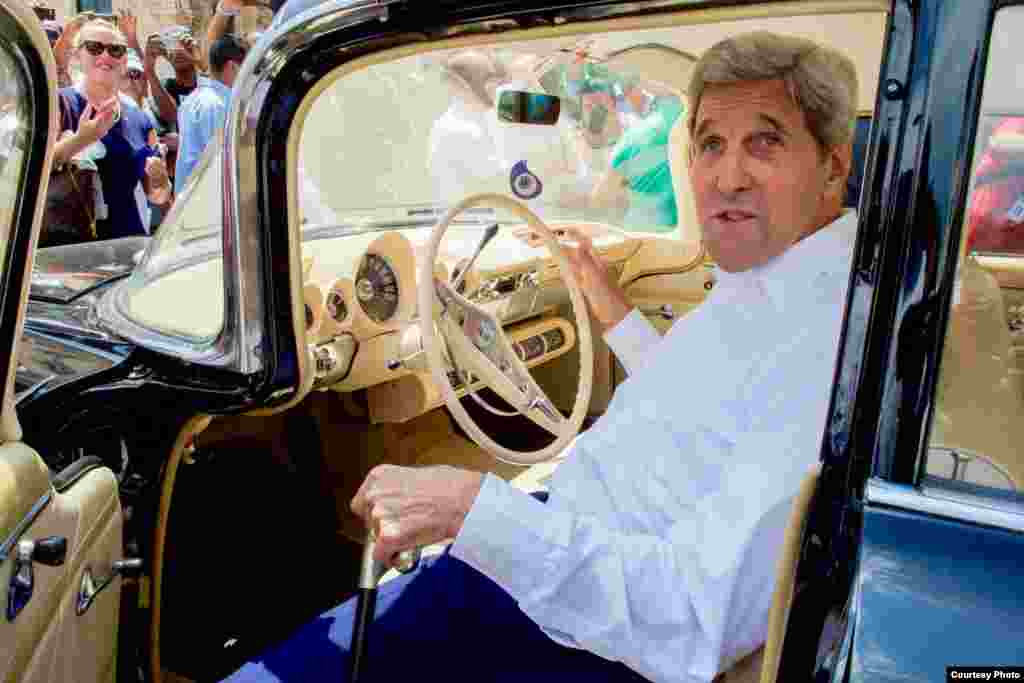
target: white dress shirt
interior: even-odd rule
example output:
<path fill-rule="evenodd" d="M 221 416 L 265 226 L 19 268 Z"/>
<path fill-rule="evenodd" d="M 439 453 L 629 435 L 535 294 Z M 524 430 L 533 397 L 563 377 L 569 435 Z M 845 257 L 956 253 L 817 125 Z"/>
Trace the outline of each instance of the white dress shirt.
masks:
<path fill-rule="evenodd" d="M 450 552 L 508 590 L 522 610 L 555 640 L 624 663 L 652 681 L 707 681 L 764 643 L 778 559 L 792 501 L 804 476 L 818 460 L 832 384 L 856 230 L 856 215 L 850 211 L 763 266 L 743 273 L 723 273 L 705 303 L 679 321 L 661 339 L 636 310 L 605 337 L 632 375 L 618 388 L 605 415 L 576 439 L 550 481 L 550 500 L 544 504 L 488 474 Z"/>

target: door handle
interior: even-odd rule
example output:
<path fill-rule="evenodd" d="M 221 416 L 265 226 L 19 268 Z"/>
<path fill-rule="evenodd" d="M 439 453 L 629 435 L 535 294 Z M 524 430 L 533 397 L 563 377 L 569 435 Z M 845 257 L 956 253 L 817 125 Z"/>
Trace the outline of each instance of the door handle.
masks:
<path fill-rule="evenodd" d="M 643 314 L 653 316 L 657 315 L 666 320 L 673 320 L 676 316 L 672 304 L 664 304 L 659 306 L 641 306 L 640 309 Z"/>
<path fill-rule="evenodd" d="M 141 571 L 143 560 L 138 558 L 117 560 L 112 564 L 110 574 L 98 579 L 94 578 L 91 568 L 87 566 L 83 574 L 76 610 L 76 614 L 80 616 L 86 612 L 95 600 L 99 593 L 107 587 L 118 576 L 132 575 Z"/>
<path fill-rule="evenodd" d="M 12 622 L 31 599 L 34 589 L 34 577 L 33 564 L 37 563 L 54 567 L 63 565 L 66 556 L 67 542 L 64 537 L 52 536 L 37 541 L 26 539 L 18 542 L 14 569 L 9 585 L 6 615 L 8 622 Z"/>

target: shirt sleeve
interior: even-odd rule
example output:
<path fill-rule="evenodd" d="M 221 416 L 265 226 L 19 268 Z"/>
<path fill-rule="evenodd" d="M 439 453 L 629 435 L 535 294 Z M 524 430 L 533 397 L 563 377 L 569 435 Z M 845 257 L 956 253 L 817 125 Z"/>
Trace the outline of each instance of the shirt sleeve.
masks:
<path fill-rule="evenodd" d="M 638 309 L 634 308 L 625 318 L 603 335 L 604 339 L 629 374 L 633 374 L 642 364 L 650 351 L 660 343 L 662 337 L 653 326 Z"/>
<path fill-rule="evenodd" d="M 759 510 L 750 524 L 740 524 L 743 533 L 731 528 L 727 512 L 718 507 L 697 519 L 682 518 L 659 533 L 613 529 L 593 515 L 580 513 L 559 502 L 557 491 L 546 505 L 488 473 L 450 553 L 490 578 L 516 600 L 519 608 L 557 643 L 590 651 L 608 660 L 621 662 L 650 680 L 685 683 L 706 682 L 763 644 L 785 526 L 792 506 L 792 496 L 780 496 Z"/>

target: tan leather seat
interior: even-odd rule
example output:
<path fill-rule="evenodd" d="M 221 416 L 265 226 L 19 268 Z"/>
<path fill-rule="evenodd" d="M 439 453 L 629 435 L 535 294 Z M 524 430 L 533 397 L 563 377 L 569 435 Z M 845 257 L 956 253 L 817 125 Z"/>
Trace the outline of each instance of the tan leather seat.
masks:
<path fill-rule="evenodd" d="M 953 305 L 941 363 L 935 415 L 930 442 L 931 446 L 965 450 L 991 460 L 998 468 L 1003 469 L 1018 488 L 1024 487 L 1024 409 L 1017 375 L 1011 373 L 1010 336 L 1006 321 L 1002 294 L 995 278 L 972 257 L 967 257 L 962 268 L 958 300 Z"/>
<path fill-rule="evenodd" d="M 688 154 L 689 136 L 687 124 L 688 104 L 686 112 L 676 120 L 669 134 L 669 165 L 672 178 L 677 209 L 679 235 L 684 242 L 698 242 L 703 239 L 694 203 L 688 168 Z"/>
<path fill-rule="evenodd" d="M 733 667 L 716 678 L 716 683 L 752 683 L 758 680 L 762 683 L 776 683 L 782 646 L 795 587 L 795 578 L 801 543 L 812 498 L 818 482 L 820 466 L 816 466 L 805 478 L 794 501 L 789 520 L 784 536 L 782 552 L 779 557 L 775 589 L 769 615 L 767 640 L 764 647 L 741 660 Z"/>

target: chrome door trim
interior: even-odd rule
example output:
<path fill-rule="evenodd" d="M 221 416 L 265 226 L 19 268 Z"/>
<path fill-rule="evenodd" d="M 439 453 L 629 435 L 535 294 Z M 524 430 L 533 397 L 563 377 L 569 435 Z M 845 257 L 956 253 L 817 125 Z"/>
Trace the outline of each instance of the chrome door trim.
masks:
<path fill-rule="evenodd" d="M 237 81 L 240 86 L 234 89 L 225 121 L 225 138 L 222 172 L 225 232 L 224 237 L 225 331 L 235 369 L 244 374 L 251 374 L 265 367 L 267 360 L 262 355 L 264 301 L 262 283 L 265 243 L 252 237 L 260 218 L 256 148 L 256 126 L 267 105 L 265 99 L 271 80 L 294 55 L 325 34 L 372 20 L 386 20 L 388 9 L 376 0 L 332 0 L 300 13 L 267 31 L 247 54 Z M 304 321 L 293 321 L 299 330 Z"/>
<path fill-rule="evenodd" d="M 979 496 L 959 496 L 935 487 L 920 488 L 891 482 L 875 477 L 868 480 L 865 491 L 865 502 L 870 505 L 882 505 L 908 511 L 928 514 L 948 519 L 997 528 L 1015 532 L 1024 532 L 1024 503 L 1010 500 L 997 500 Z"/>
<path fill-rule="evenodd" d="M 0 546 L 0 563 L 5 562 L 8 557 L 15 548 L 20 538 L 29 528 L 34 522 L 41 512 L 46 508 L 53 498 L 53 490 L 51 486 L 43 496 L 41 496 Z"/>

